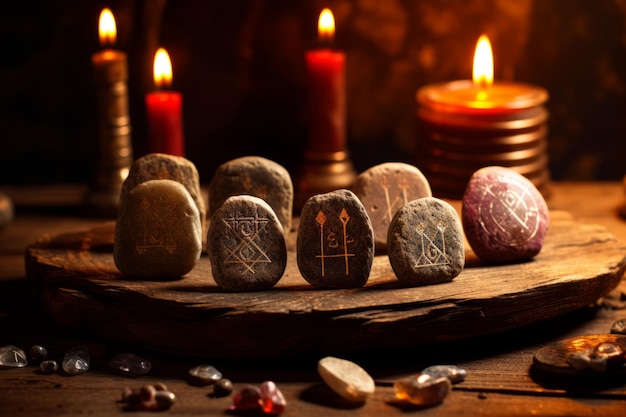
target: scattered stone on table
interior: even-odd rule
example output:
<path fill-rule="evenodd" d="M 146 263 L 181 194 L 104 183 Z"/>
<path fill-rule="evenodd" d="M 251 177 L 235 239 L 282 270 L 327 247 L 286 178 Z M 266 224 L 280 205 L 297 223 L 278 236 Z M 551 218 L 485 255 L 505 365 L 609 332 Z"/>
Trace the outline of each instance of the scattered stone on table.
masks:
<path fill-rule="evenodd" d="M 463 271 L 465 263 L 465 253 L 462 224 L 456 211 L 449 203 L 434 197 L 423 197 L 409 202 L 399 209 L 389 225 L 387 240 L 387 251 L 390 263 L 395 274 L 399 281 L 408 286 L 416 286 L 437 284 L 451 281 Z"/>
<path fill-rule="evenodd" d="M 460 383 L 460 382 L 464 381 L 467 375 L 467 371 L 460 367 L 453 365 L 434 365 L 426 368 L 422 370 L 421 374 L 426 374 L 436 378 L 443 376 L 448 378 L 452 384 Z"/>
<path fill-rule="evenodd" d="M 42 361 L 46 360 L 48 356 L 48 352 L 46 348 L 44 346 L 40 345 L 33 345 L 29 350 L 29 359 L 34 363 L 39 363 Z"/>
<path fill-rule="evenodd" d="M 395 394 L 397 399 L 408 402 L 415 405 L 426 406 L 431 406 L 441 403 L 451 391 L 451 383 L 450 379 L 444 376 L 436 377 L 426 374 L 418 374 L 409 378 L 394 382 L 394 388 Z"/>
<path fill-rule="evenodd" d="M 54 360 L 45 360 L 40 363 L 39 368 L 40 366 L 40 371 L 45 374 L 52 374 L 57 372 L 58 370 L 58 365 L 56 361 Z"/>
<path fill-rule="evenodd" d="M 125 387 L 122 393 L 122 397 L 119 403 L 123 406 L 125 410 L 132 411 L 159 411 L 168 410 L 176 402 L 176 397 L 174 393 L 169 391 L 165 385 L 160 383 L 146 385 L 136 388 Z"/>
<path fill-rule="evenodd" d="M 591 367 L 591 360 L 589 355 L 589 351 L 583 351 L 579 352 L 572 352 L 567 355 L 567 362 L 573 369 L 577 370 L 581 370 L 586 369 Z"/>
<path fill-rule="evenodd" d="M 252 385 L 245 385 L 235 394 L 233 398 L 233 402 L 229 409 L 232 410 L 256 410 L 261 408 L 261 392 L 259 387 Z"/>
<path fill-rule="evenodd" d="M 298 268 L 305 280 L 314 286 L 322 288 L 355 288 L 364 286 L 369 277 L 375 253 L 374 234 L 370 219 L 362 203 L 352 191 L 342 189 L 310 197 L 302 207 L 296 242 Z"/>
<path fill-rule="evenodd" d="M 283 227 L 269 204 L 261 198 L 249 195 L 230 196 L 212 216 L 207 236 L 207 250 L 212 268 L 212 275 L 219 287 L 228 291 L 252 291 L 268 289 L 274 286 L 283 276 L 287 262 L 287 251 Z"/>
<path fill-rule="evenodd" d="M 152 180 L 166 179 L 175 181 L 181 183 L 189 193 L 197 207 L 204 232 L 207 213 L 206 203 L 201 191 L 199 176 L 196 166 L 190 161 L 184 157 L 160 153 L 150 153 L 135 160 L 130 169 L 127 177 L 123 184 L 120 199 L 120 205 L 124 205 L 124 201 L 132 189 L 142 183 Z"/>
<path fill-rule="evenodd" d="M 28 365 L 28 360 L 26 355 L 24 351 L 20 348 L 16 346 L 12 345 L 8 345 L 0 347 L 0 367 L 24 367 Z"/>
<path fill-rule="evenodd" d="M 272 381 L 265 381 L 260 386 L 260 404 L 264 413 L 269 414 L 274 414 L 274 415 L 282 413 L 285 409 L 287 403 L 284 396 L 276 384 Z"/>
<path fill-rule="evenodd" d="M 614 322 L 611 327 L 610 332 L 610 333 L 617 334 L 621 334 L 626 335 L 626 319 L 622 319 Z"/>
<path fill-rule="evenodd" d="M 218 397 L 224 397 L 230 395 L 233 391 L 233 384 L 228 378 L 222 378 L 215 382 L 213 389 L 213 396 Z"/>
<path fill-rule="evenodd" d="M 607 369 L 614 369 L 623 365 L 626 361 L 624 349 L 615 343 L 607 342 L 603 342 L 594 347 L 589 354 L 591 363 L 591 369 L 598 371 L 603 372 Z"/>
<path fill-rule="evenodd" d="M 69 375 L 77 375 L 85 373 L 89 370 L 91 360 L 89 352 L 86 347 L 79 346 L 69 349 L 65 354 L 62 363 L 62 367 L 65 373 Z"/>
<path fill-rule="evenodd" d="M 223 377 L 222 373 L 213 366 L 205 364 L 201 364 L 192 368 L 188 370 L 189 378 L 189 382 L 194 385 L 204 386 L 217 383 Z"/>
<path fill-rule="evenodd" d="M 115 230 L 113 255 L 116 266 L 125 275 L 140 277 L 170 278 L 183 276 L 192 270 L 200 258 L 202 247 L 202 229 L 198 209 L 186 188 L 180 182 L 165 180 L 149 180 L 138 185 L 129 192 L 120 208 Z"/>
<path fill-rule="evenodd" d="M 410 201 L 419 198 L 432 196 L 430 184 L 422 172 L 415 166 L 400 162 L 386 162 L 370 168 L 358 175 L 351 188 L 363 204 L 368 213 L 373 226 L 376 250 L 382 251 L 386 250 L 387 242 L 387 231 L 392 218 L 399 209 Z"/>
<path fill-rule="evenodd" d="M 146 374 L 151 371 L 151 363 L 150 361 L 132 353 L 123 353 L 110 358 L 108 364 L 110 369 L 116 373 L 126 376 L 138 376 Z"/>
<path fill-rule="evenodd" d="M 291 229 L 294 193 L 294 189 L 290 174 L 283 166 L 271 160 L 258 156 L 244 156 L 229 161 L 219 166 L 215 172 L 209 185 L 209 216 L 211 217 L 228 198 L 235 195 L 245 194 L 255 196 L 264 200 L 271 206 L 283 227 L 284 233 L 288 234 Z"/>
<path fill-rule="evenodd" d="M 472 249 L 479 258 L 489 263 L 504 263 L 531 259 L 541 251 L 549 224 L 549 211 L 543 196 L 531 181 L 511 168 L 495 166 L 478 169 L 471 177 L 462 198 L 462 222 L 466 237 Z"/>
<path fill-rule="evenodd" d="M 12 199 L 6 194 L 0 191 L 0 230 L 4 229 L 8 225 L 13 221 L 14 217 L 14 205 Z"/>
<path fill-rule="evenodd" d="M 365 402 L 369 396 L 373 394 L 375 390 L 375 383 L 372 377 L 361 367 L 357 364 L 351 361 L 331 356 L 327 356 L 318 361 L 317 369 L 319 374 L 324 381 L 331 389 L 342 397 L 353 402 Z"/>

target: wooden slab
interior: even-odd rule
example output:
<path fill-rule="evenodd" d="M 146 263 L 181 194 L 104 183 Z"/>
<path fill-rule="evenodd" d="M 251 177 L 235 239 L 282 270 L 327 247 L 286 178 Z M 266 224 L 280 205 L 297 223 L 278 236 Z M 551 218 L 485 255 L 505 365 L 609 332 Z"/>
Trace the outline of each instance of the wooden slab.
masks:
<path fill-rule="evenodd" d="M 226 293 L 212 280 L 210 263 L 205 255 L 188 276 L 172 281 L 130 280 L 120 275 L 114 264 L 112 254 L 113 223 L 80 233 L 43 238 L 27 248 L 25 258 L 27 277 L 41 296 L 42 304 L 59 325 L 91 332 L 109 340 L 135 344 L 161 352 L 223 358 L 259 358 L 308 354 L 333 354 L 370 348 L 419 345 L 466 338 L 515 328 L 551 318 L 589 305 L 616 287 L 626 269 L 626 245 L 599 225 L 580 223 L 567 212 L 552 210 L 550 227 L 543 250 L 533 261 L 493 267 L 482 263 L 466 248 L 467 267 L 452 282 L 438 285 L 408 288 L 399 284 L 385 255 L 376 256 L 368 284 L 360 289 L 321 290 L 312 287 L 300 276 L 296 262 L 294 231 L 289 238 L 289 258 L 285 275 L 272 290 L 248 293 Z"/>

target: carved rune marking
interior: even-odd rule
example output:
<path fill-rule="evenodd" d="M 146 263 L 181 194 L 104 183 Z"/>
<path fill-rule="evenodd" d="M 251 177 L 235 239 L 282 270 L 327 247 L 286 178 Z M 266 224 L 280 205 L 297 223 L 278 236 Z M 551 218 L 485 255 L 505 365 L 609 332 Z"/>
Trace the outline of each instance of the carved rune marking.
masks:
<path fill-rule="evenodd" d="M 428 267 L 446 265 L 451 263 L 445 253 L 445 236 L 444 236 L 447 225 L 443 222 L 439 222 L 433 235 L 429 237 L 426 233 L 426 228 L 423 224 L 419 224 L 416 228 L 420 236 L 421 250 L 421 254 L 416 263 L 415 267 Z M 440 242 L 440 246 L 436 245 Z"/>
<path fill-rule="evenodd" d="M 161 220 L 155 217 L 154 213 L 150 209 L 150 203 L 145 197 L 141 203 L 140 207 L 146 214 L 142 216 L 143 222 L 142 244 L 136 246 L 136 249 L 139 254 L 143 254 L 148 249 L 162 248 L 167 250 L 171 254 L 176 250 L 177 244 L 171 237 L 168 227 L 164 227 Z M 167 210 L 170 212 L 175 208 L 175 204 Z M 150 220 L 157 220 L 148 222 L 147 218 L 153 218 Z"/>
<path fill-rule="evenodd" d="M 236 238 L 238 242 L 237 246 L 233 249 L 227 248 L 229 255 L 225 262 L 228 264 L 239 264 L 243 266 L 242 275 L 248 273 L 255 274 L 254 266 L 259 263 L 271 263 L 272 261 L 267 255 L 264 249 L 259 246 L 261 239 L 257 239 L 260 232 L 269 224 L 269 219 L 265 218 L 259 218 L 257 213 L 254 217 L 233 217 L 222 219 L 232 232 Z"/>
<path fill-rule="evenodd" d="M 391 201 L 389 190 L 389 181 L 387 175 L 384 175 L 381 179 L 381 187 L 384 190 L 387 209 L 387 217 L 386 222 L 390 223 L 396 211 L 408 202 L 408 198 L 407 191 L 409 185 L 407 180 L 403 175 L 397 184 L 401 191 L 401 195 L 396 195 L 393 201 Z"/>
<path fill-rule="evenodd" d="M 339 240 L 336 232 L 332 231 L 325 234 L 324 227 L 328 217 L 320 210 L 316 217 L 316 221 L 320 226 L 320 255 L 315 256 L 320 259 L 321 265 L 321 275 L 325 277 L 325 258 L 343 258 L 345 265 L 345 275 L 349 276 L 349 258 L 356 255 L 352 253 L 348 253 L 348 244 L 352 243 L 355 241 L 347 235 L 347 225 L 350 220 L 350 217 L 344 208 L 338 217 L 342 225 L 342 230 L 341 237 L 343 245 Z M 327 254 L 325 250 L 326 246 L 330 249 L 329 252 L 337 251 L 335 253 Z"/>

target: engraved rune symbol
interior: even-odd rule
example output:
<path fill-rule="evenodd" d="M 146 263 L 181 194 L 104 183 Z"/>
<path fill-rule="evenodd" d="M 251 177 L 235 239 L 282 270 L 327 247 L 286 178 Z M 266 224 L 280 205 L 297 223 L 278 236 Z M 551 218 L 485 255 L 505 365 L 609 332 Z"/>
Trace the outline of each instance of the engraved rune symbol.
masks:
<path fill-rule="evenodd" d="M 236 238 L 238 243 L 236 247 L 232 249 L 228 248 L 229 255 L 225 261 L 228 264 L 239 264 L 243 266 L 242 275 L 247 273 L 256 274 L 254 267 L 259 263 L 272 263 L 264 249 L 259 246 L 260 243 L 259 234 L 267 225 L 269 221 L 267 218 L 259 218 L 258 214 L 253 217 L 233 217 L 222 219 L 229 228 Z"/>
<path fill-rule="evenodd" d="M 136 249 L 139 254 L 143 254 L 146 250 L 150 249 L 161 248 L 166 250 L 171 254 L 176 250 L 177 246 L 176 242 L 170 236 L 169 228 L 164 226 L 162 219 L 156 218 L 152 210 L 150 210 L 151 206 L 150 202 L 145 197 L 140 204 L 141 209 L 146 213 L 142 216 L 143 222 L 142 244 L 136 246 Z M 175 208 L 175 204 L 171 204 L 167 211 L 170 212 Z M 151 217 L 151 221 L 147 220 Z"/>
<path fill-rule="evenodd" d="M 345 275 L 349 276 L 349 257 L 356 256 L 352 253 L 348 253 L 348 244 L 352 243 L 355 241 L 347 235 L 347 225 L 350 220 L 350 217 L 344 207 L 339 215 L 339 219 L 342 225 L 341 236 L 338 238 L 336 231 L 331 231 L 325 234 L 324 228 L 327 221 L 327 216 L 320 210 L 315 218 L 320 227 L 320 255 L 315 256 L 320 259 L 321 265 L 321 275 L 325 277 L 325 262 L 326 258 L 343 258 L 345 265 Z M 343 246 L 343 252 L 339 251 L 333 254 L 327 254 L 325 250 L 325 241 L 329 249 L 341 249 Z"/>
<path fill-rule="evenodd" d="M 416 263 L 415 267 L 426 267 L 446 265 L 450 263 L 450 262 L 445 252 L 445 237 L 446 223 L 441 222 L 437 225 L 433 235 L 429 237 L 426 232 L 426 228 L 423 224 L 419 224 L 416 228 L 420 236 L 421 254 Z"/>
<path fill-rule="evenodd" d="M 396 195 L 392 202 L 391 200 L 389 190 L 389 181 L 387 175 L 384 175 L 381 180 L 381 186 L 385 193 L 385 197 L 387 209 L 387 223 L 390 223 L 396 211 L 401 207 L 408 202 L 407 190 L 409 185 L 407 180 L 403 175 L 397 184 L 401 191 L 401 195 Z"/>

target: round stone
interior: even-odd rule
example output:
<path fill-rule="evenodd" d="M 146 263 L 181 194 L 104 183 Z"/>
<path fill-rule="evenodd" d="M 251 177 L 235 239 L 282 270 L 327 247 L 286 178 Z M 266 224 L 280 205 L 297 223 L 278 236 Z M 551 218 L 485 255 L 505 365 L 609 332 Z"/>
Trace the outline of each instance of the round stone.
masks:
<path fill-rule="evenodd" d="M 301 210 L 300 221 L 297 233 L 297 263 L 301 274 L 308 283 L 321 288 L 355 288 L 364 286 L 368 280 L 373 262 L 375 247 L 373 230 L 368 214 L 357 196 L 351 191 L 343 189 L 310 197 Z"/>
<path fill-rule="evenodd" d="M 279 281 L 285 271 L 287 260 L 287 252 L 284 232 L 281 224 L 270 205 L 260 198 L 249 195 L 239 195 L 228 198 L 212 216 L 207 237 L 207 247 L 212 269 L 212 275 L 218 286 L 227 291 L 253 291 L 271 288 Z"/>
<path fill-rule="evenodd" d="M 44 346 L 38 345 L 34 345 L 30 348 L 29 353 L 29 358 L 32 362 L 37 363 L 38 363 L 47 359 L 48 355 L 48 351 L 47 350 Z"/>
<path fill-rule="evenodd" d="M 482 260 L 492 263 L 504 263 L 531 259 L 541 251 L 549 224 L 549 211 L 543 196 L 531 181 L 511 168 L 492 166 L 479 169 L 470 178 L 462 199 L 462 223 L 467 240 L 475 254 Z"/>
<path fill-rule="evenodd" d="M 58 365 L 56 361 L 52 360 L 45 360 L 40 363 L 40 369 L 42 373 L 49 374 L 56 373 L 58 369 Z"/>
<path fill-rule="evenodd" d="M 186 188 L 177 181 L 164 179 L 147 181 L 138 185 L 130 191 L 121 206 L 115 228 L 113 256 L 116 266 L 124 275 L 147 278 L 173 278 L 183 276 L 192 270 L 200 258 L 202 247 L 202 228 L 198 209 Z"/>
<path fill-rule="evenodd" d="M 413 200 L 406 204 L 396 213 L 389 226 L 387 238 L 387 249 L 389 260 L 393 270 L 399 281 L 408 286 L 416 286 L 436 284 L 452 281 L 463 270 L 465 263 L 465 252 L 462 225 L 456 210 L 448 203 L 435 197 L 424 197 L 419 199 Z"/>
<path fill-rule="evenodd" d="M 223 397 L 227 396 L 231 394 L 233 390 L 233 384 L 230 380 L 225 378 L 222 378 L 215 382 L 213 389 L 213 395 L 216 397 Z"/>
<path fill-rule="evenodd" d="M 441 403 L 451 391 L 451 381 L 445 376 L 436 377 L 426 374 L 419 374 L 407 379 L 398 381 L 394 383 L 394 390 L 398 399 L 417 405 L 424 406 L 430 406 Z"/>
<path fill-rule="evenodd" d="M 460 383 L 460 382 L 464 381 L 467 375 L 467 371 L 463 368 L 453 365 L 434 365 L 423 369 L 421 373 L 429 375 L 435 378 L 442 377 L 442 376 L 448 378 L 452 384 Z"/>
<path fill-rule="evenodd" d="M 370 168 L 358 175 L 351 188 L 363 204 L 371 220 L 374 232 L 376 251 L 386 251 L 387 239 L 387 230 L 394 215 L 402 206 L 415 199 L 432 196 L 430 184 L 422 172 L 415 166 L 400 162 L 386 162 Z"/>
<path fill-rule="evenodd" d="M 372 377 L 359 365 L 351 361 L 331 356 L 327 356 L 319 360 L 317 368 L 319 374 L 324 381 L 331 389 L 342 397 L 353 402 L 364 402 L 375 390 L 375 383 Z"/>
<path fill-rule="evenodd" d="M 201 385 L 199 386 L 214 384 L 222 378 L 222 373 L 213 366 L 211 365 L 204 364 L 193 367 L 189 371 L 189 378 L 191 383 L 195 385 Z"/>

